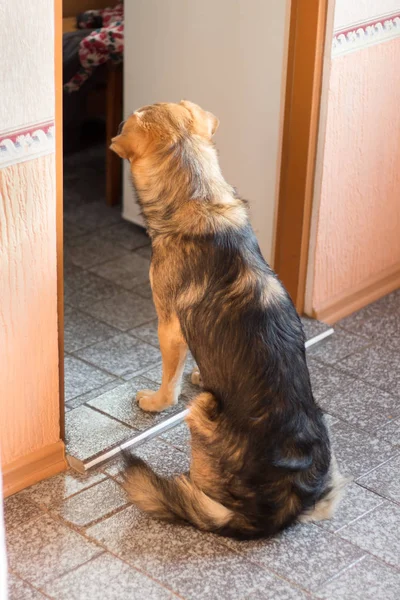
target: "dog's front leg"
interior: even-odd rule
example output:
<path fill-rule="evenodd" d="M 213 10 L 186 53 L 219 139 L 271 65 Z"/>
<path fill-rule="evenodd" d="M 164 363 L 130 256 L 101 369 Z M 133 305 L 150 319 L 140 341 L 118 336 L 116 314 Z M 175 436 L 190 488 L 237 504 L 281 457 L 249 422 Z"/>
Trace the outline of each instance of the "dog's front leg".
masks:
<path fill-rule="evenodd" d="M 141 408 L 146 411 L 159 412 L 177 403 L 181 390 L 181 384 L 185 361 L 187 353 L 187 345 L 182 334 L 178 318 L 175 316 L 168 320 L 159 319 L 158 333 L 162 358 L 162 383 L 160 389 L 156 392 L 149 390 L 142 390 L 138 392 L 136 397 Z"/>

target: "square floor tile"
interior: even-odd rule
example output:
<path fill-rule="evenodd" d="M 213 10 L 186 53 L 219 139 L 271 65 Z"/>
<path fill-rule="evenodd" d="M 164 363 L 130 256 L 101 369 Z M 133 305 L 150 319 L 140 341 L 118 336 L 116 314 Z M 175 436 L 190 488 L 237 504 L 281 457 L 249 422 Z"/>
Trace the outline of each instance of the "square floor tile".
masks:
<path fill-rule="evenodd" d="M 105 475 L 100 471 L 92 471 L 85 474 L 80 474 L 72 470 L 66 472 L 42 481 L 28 488 L 19 495 L 24 496 L 38 504 L 47 507 L 56 504 L 77 493 L 105 479 Z"/>
<path fill-rule="evenodd" d="M 132 565 L 149 574 L 155 579 L 163 583 L 188 600 L 201 598 L 213 600 L 225 600 L 242 598 L 256 588 L 267 588 L 275 577 L 259 566 L 249 562 L 217 541 L 212 537 L 198 531 L 193 528 L 175 525 L 149 518 L 138 511 L 135 507 L 131 506 L 114 516 L 88 529 L 88 534 L 98 540 L 113 552 Z"/>
<path fill-rule="evenodd" d="M 131 428 L 108 417 L 86 406 L 82 406 L 70 411 L 66 415 L 66 439 L 67 453 L 75 458 L 79 460 L 84 460 L 117 444 L 128 437 L 132 432 Z"/>
<path fill-rule="evenodd" d="M 12 570 L 23 579 L 37 587 L 41 587 L 47 582 L 80 565 L 101 552 L 100 548 L 77 533 L 60 523 L 55 521 L 46 514 L 40 518 L 22 525 L 18 531 L 18 535 L 10 536 L 7 545 L 9 565 Z"/>
<path fill-rule="evenodd" d="M 85 393 L 74 398 L 68 401 L 66 405 L 69 409 L 73 409 L 92 400 L 113 389 L 119 385 L 123 384 L 123 380 L 119 379 L 115 379 L 110 382 L 100 387 Z"/>
<path fill-rule="evenodd" d="M 108 339 L 118 334 L 118 330 L 98 321 L 92 317 L 76 309 L 66 307 L 65 313 L 64 334 L 64 339 L 65 351 L 71 353 L 77 350 L 98 342 Z"/>
<path fill-rule="evenodd" d="M 264 588 L 260 588 L 255 590 L 246 597 L 245 600 L 307 600 L 311 598 L 310 595 L 291 585 L 287 582 L 276 577 Z"/>
<path fill-rule="evenodd" d="M 10 573 L 8 575 L 8 600 L 45 600 L 45 596 L 28 584 L 23 581 L 18 577 Z"/>
<path fill-rule="evenodd" d="M 146 283 L 139 284 L 141 285 L 135 287 L 132 291 L 137 294 L 146 299 L 152 299 L 152 291 L 150 282 L 146 282 Z"/>
<path fill-rule="evenodd" d="M 389 349 L 380 345 L 376 345 L 356 353 L 337 363 L 337 367 L 341 370 L 352 373 L 359 378 L 364 380 L 373 385 L 400 397 L 400 356 Z"/>
<path fill-rule="evenodd" d="M 114 379 L 113 375 L 107 373 L 72 356 L 65 356 L 64 364 L 65 374 L 65 400 L 68 401 L 87 392 L 100 387 L 105 384 L 110 382 Z"/>
<path fill-rule="evenodd" d="M 378 506 L 384 502 L 383 498 L 366 489 L 355 483 L 349 483 L 346 488 L 344 495 L 333 518 L 325 521 L 321 521 L 317 523 L 318 526 L 327 531 L 335 532 Z"/>
<path fill-rule="evenodd" d="M 181 424 L 170 429 L 165 433 L 160 436 L 160 440 L 161 439 L 179 450 L 187 452 L 190 448 L 190 432 L 188 427 L 185 422 Z"/>
<path fill-rule="evenodd" d="M 129 334 L 158 348 L 159 348 L 158 329 L 158 319 L 151 322 L 133 329 L 128 332 Z"/>
<path fill-rule="evenodd" d="M 400 504 L 400 455 L 398 455 L 381 466 L 360 478 L 357 483 L 387 498 Z"/>
<path fill-rule="evenodd" d="M 344 571 L 332 580 L 327 583 L 316 593 L 316 597 L 325 600 L 398 600 L 400 593 L 400 572 L 385 564 L 369 556 L 365 556 L 352 567 Z"/>
<path fill-rule="evenodd" d="M 366 307 L 354 314 L 344 319 L 338 323 L 339 326 L 350 331 L 364 335 L 375 341 L 379 340 L 387 344 L 398 343 L 400 332 L 400 294 L 395 292 Z"/>
<path fill-rule="evenodd" d="M 309 317 L 303 316 L 301 319 L 305 335 L 306 340 L 309 340 L 326 331 L 331 328 L 326 324 L 315 319 Z"/>
<path fill-rule="evenodd" d="M 97 201 L 96 201 L 69 208 L 66 204 L 64 211 L 64 221 L 72 225 L 77 225 L 81 228 L 85 229 L 87 232 L 92 231 L 112 225 L 121 221 L 120 208 L 118 207 L 111 207 Z"/>
<path fill-rule="evenodd" d="M 357 335 L 338 328 L 339 329 L 335 329 L 335 333 L 322 343 L 311 347 L 307 351 L 309 355 L 323 363 L 332 365 L 353 353 L 371 344 L 371 339 Z"/>
<path fill-rule="evenodd" d="M 335 389 L 332 389 L 331 393 L 320 398 L 319 402 L 324 411 L 337 416 L 347 422 L 357 427 L 371 431 L 375 431 L 387 423 L 400 414 L 400 400 L 396 397 L 384 391 L 374 387 L 361 380 L 355 378 L 351 380 L 348 377 L 344 376 L 342 384 Z"/>
<path fill-rule="evenodd" d="M 156 319 L 157 315 L 152 301 L 143 298 L 135 293 L 124 290 L 114 297 L 110 299 L 95 303 L 90 307 L 86 307 L 86 312 L 96 318 L 122 331 L 126 331 L 133 328 L 147 323 Z"/>
<path fill-rule="evenodd" d="M 65 500 L 52 508 L 52 514 L 78 527 L 85 527 L 105 517 L 110 515 L 128 503 L 128 498 L 122 487 L 112 480 L 107 479 Z"/>
<path fill-rule="evenodd" d="M 64 291 L 65 302 L 70 305 L 84 310 L 96 302 L 110 299 L 122 292 L 121 288 L 113 283 L 95 274 L 88 271 L 82 270 L 85 275 L 81 285 L 77 288 L 66 287 Z"/>
<path fill-rule="evenodd" d="M 143 411 L 138 405 L 136 399 L 136 395 L 139 390 L 146 389 L 157 390 L 159 385 L 141 376 L 139 376 L 122 385 L 117 387 L 110 391 L 89 402 L 89 406 L 95 407 L 98 410 L 117 419 L 138 430 L 144 430 L 169 417 L 173 414 L 182 410 L 187 406 L 183 398 L 175 405 L 159 413 L 151 413 Z"/>
<path fill-rule="evenodd" d="M 394 446 L 399 447 L 400 445 L 400 419 L 396 419 L 383 427 L 378 431 L 377 430 L 377 435 L 383 439 L 390 443 Z"/>
<path fill-rule="evenodd" d="M 86 284 L 87 278 L 93 276 L 83 269 L 66 260 L 64 266 L 64 293 L 68 289 L 71 293 L 76 291 L 83 287 Z M 67 259 L 67 256 L 63 257 Z"/>
<path fill-rule="evenodd" d="M 354 562 L 364 554 L 362 550 L 349 543 L 343 544 L 343 540 L 337 536 L 324 531 L 312 523 L 307 525 L 301 524 L 288 529 L 271 539 L 251 542 L 240 542 L 228 539 L 224 541 L 246 558 L 255 562 L 274 572 L 278 575 L 307 590 L 315 590 L 326 581 Z"/>
<path fill-rule="evenodd" d="M 146 442 L 138 447 L 131 450 L 132 454 L 141 458 L 150 464 L 153 469 L 160 475 L 166 477 L 170 477 L 176 475 L 180 475 L 188 472 L 190 465 L 190 457 L 188 452 L 182 452 L 172 447 L 160 440 L 153 440 Z M 116 477 L 125 469 L 125 464 L 121 456 L 104 467 L 104 472 L 111 476 Z"/>
<path fill-rule="evenodd" d="M 74 239 L 74 245 L 70 244 L 66 245 L 65 251 L 68 255 L 69 259 L 77 266 L 87 269 L 99 264 L 120 257 L 128 252 L 123 248 L 103 239 L 97 232 Z"/>
<path fill-rule="evenodd" d="M 340 372 L 332 367 L 325 365 L 323 365 L 312 358 L 311 356 L 307 355 L 307 364 L 309 371 L 313 394 L 316 400 L 320 402 L 322 398 L 336 394 L 345 387 L 344 386 L 352 383 L 354 378 L 350 376 Z"/>
<path fill-rule="evenodd" d="M 137 250 L 134 251 L 139 255 L 150 260 L 152 256 L 152 249 L 151 245 L 149 245 L 137 249 Z"/>
<path fill-rule="evenodd" d="M 168 600 L 177 597 L 145 575 L 108 553 L 104 553 L 73 571 L 53 581 L 45 587 L 45 591 L 49 596 L 58 600 Z"/>
<path fill-rule="evenodd" d="M 159 350 L 148 344 L 126 334 L 120 334 L 106 341 L 89 347 L 77 352 L 76 355 L 80 357 L 94 365 L 125 379 L 129 379 L 143 372 L 161 360 L 161 356 Z"/>
<path fill-rule="evenodd" d="M 400 506 L 392 503 L 386 502 L 364 516 L 345 527 L 338 532 L 340 536 L 387 563 L 398 568 L 400 567 L 400 537 L 399 533 L 400 513 Z"/>
<path fill-rule="evenodd" d="M 390 458 L 396 453 L 395 449 L 389 444 L 367 432 L 359 430 L 341 421 L 337 421 L 331 427 L 331 432 L 332 448 L 338 462 L 339 467 L 343 474 L 357 478 L 383 463 Z"/>
<path fill-rule="evenodd" d="M 104 278 L 128 290 L 132 290 L 136 286 L 146 283 L 149 279 L 150 261 L 134 252 L 106 262 L 92 268 L 91 271 Z"/>
<path fill-rule="evenodd" d="M 26 496 L 22 494 L 7 497 L 4 502 L 4 516 L 5 528 L 8 536 L 12 531 L 17 530 L 24 524 L 38 518 L 43 515 L 43 511 Z"/>
<path fill-rule="evenodd" d="M 145 246 L 150 245 L 150 240 L 145 231 L 144 228 L 138 226 L 128 221 L 123 221 L 121 222 L 106 228 L 102 229 L 101 235 L 106 239 L 128 250 L 133 250 Z"/>

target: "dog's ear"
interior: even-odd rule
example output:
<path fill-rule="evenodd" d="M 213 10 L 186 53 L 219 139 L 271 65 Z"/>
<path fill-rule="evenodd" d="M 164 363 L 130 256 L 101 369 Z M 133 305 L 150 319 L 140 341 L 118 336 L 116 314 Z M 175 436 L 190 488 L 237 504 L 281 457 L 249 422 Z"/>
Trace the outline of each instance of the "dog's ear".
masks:
<path fill-rule="evenodd" d="M 193 131 L 197 134 L 207 138 L 207 139 L 211 139 L 215 133 L 219 125 L 219 120 L 210 112 L 204 110 L 199 106 L 189 101 L 182 100 L 180 104 L 182 105 L 191 113 L 193 121 Z"/>
<path fill-rule="evenodd" d="M 120 156 L 121 158 L 130 160 L 133 156 L 134 152 L 133 153 L 133 148 L 130 148 L 129 137 L 123 134 L 120 134 L 113 138 L 112 138 L 111 142 L 110 149 Z"/>

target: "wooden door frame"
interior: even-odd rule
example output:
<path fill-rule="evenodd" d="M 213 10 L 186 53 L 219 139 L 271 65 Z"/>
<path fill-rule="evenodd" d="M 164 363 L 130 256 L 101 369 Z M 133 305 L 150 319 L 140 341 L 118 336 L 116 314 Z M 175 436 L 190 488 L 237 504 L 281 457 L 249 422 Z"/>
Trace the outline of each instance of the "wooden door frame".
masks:
<path fill-rule="evenodd" d="M 288 58 L 279 190 L 274 255 L 274 267 L 291 295 L 298 311 L 303 313 L 305 293 L 315 172 L 322 83 L 323 62 L 328 6 L 332 0 L 291 0 Z M 62 0 L 54 0 L 55 32 L 55 89 L 56 105 L 55 109 L 56 143 L 57 245 L 59 380 L 60 408 L 60 435 L 63 440 L 65 435 L 64 418 L 65 411 L 64 394 L 64 297 L 63 274 L 63 160 L 62 137 L 63 122 L 62 115 Z"/>
<path fill-rule="evenodd" d="M 291 6 L 287 74 L 285 100 L 281 163 L 274 256 L 274 267 L 290 294 L 299 313 L 303 313 L 305 296 L 308 258 L 316 163 L 318 134 L 326 28 L 329 0 L 291 0 Z"/>

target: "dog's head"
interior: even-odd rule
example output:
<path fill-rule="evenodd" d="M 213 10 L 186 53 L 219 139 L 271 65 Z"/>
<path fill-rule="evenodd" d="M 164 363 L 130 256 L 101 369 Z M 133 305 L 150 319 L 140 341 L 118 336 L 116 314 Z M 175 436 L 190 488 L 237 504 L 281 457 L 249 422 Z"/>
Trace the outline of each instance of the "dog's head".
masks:
<path fill-rule="evenodd" d="M 178 104 L 170 103 L 164 103 L 145 106 L 133 113 L 122 126 L 121 132 L 113 138 L 110 148 L 121 157 L 129 160 L 132 164 L 137 160 L 157 151 L 169 148 L 185 137 L 192 136 L 199 136 L 205 140 L 210 141 L 219 124 L 218 119 L 211 113 L 204 110 L 199 106 L 189 101 L 182 101 Z"/>

